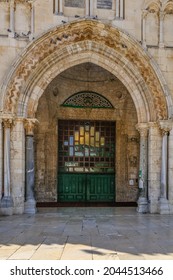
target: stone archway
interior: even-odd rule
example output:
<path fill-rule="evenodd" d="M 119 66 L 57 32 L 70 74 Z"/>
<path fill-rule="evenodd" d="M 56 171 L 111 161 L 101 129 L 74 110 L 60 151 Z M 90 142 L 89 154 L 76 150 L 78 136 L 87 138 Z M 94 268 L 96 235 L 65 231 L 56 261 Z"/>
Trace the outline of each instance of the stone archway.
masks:
<path fill-rule="evenodd" d="M 93 62 L 112 72 L 128 87 L 132 85 L 131 92 L 133 89 L 134 100 L 136 103 L 136 108 L 146 109 L 149 114 L 146 121 L 154 121 L 158 119 L 166 119 L 171 114 L 169 106 L 167 106 L 167 96 L 169 95 L 165 88 L 165 83 L 158 68 L 150 57 L 141 47 L 138 42 L 118 29 L 114 27 L 106 25 L 100 22 L 88 20 L 79 20 L 79 21 L 58 27 L 46 33 L 29 46 L 14 65 L 14 71 L 8 77 L 4 85 L 2 94 L 3 96 L 1 107 L 4 113 L 8 113 L 24 115 L 29 99 L 36 102 L 47 85 L 57 74 L 74 65 L 87 61 Z M 157 112 L 153 116 L 153 108 Z"/>
<path fill-rule="evenodd" d="M 13 66 L 14 70 L 9 74 L 4 83 L 2 90 L 1 110 L 4 124 L 8 119 L 11 126 L 15 119 L 15 123 L 11 129 L 16 138 L 20 136 L 21 148 L 16 146 L 19 139 L 13 141 L 13 147 L 16 147 L 19 153 L 23 154 L 18 159 L 14 153 L 12 163 L 13 169 L 11 174 L 15 173 L 15 162 L 17 158 L 21 169 L 21 175 L 14 178 L 12 183 L 13 193 L 15 204 L 15 212 L 23 212 L 22 208 L 24 188 L 24 164 L 23 160 L 24 154 L 24 142 L 23 135 L 24 129 L 23 122 L 25 119 L 27 136 L 33 137 L 33 128 L 39 99 L 42 95 L 48 84 L 59 74 L 70 67 L 86 62 L 91 62 L 107 70 L 117 77 L 125 86 L 128 90 L 132 98 L 136 108 L 138 120 L 138 129 L 141 130 L 148 128 L 148 123 L 152 124 L 158 121 L 166 120 L 172 116 L 172 103 L 163 77 L 159 69 L 151 57 L 142 48 L 139 43 L 117 28 L 92 20 L 80 20 L 53 29 L 43 35 L 28 46 Z M 6 181 L 7 196 L 10 196 L 9 188 L 11 183 Z M 20 179 L 22 185 L 17 189 L 15 186 Z M 33 195 L 29 190 L 28 197 L 32 202 Z M 5 153 L 9 158 L 10 152 L 10 146 Z M 8 124 L 7 136 L 8 140 L 10 136 L 9 131 L 10 127 Z M 146 166 L 141 167 L 146 170 Z M 147 154 L 145 149 L 145 158 Z M 144 192 L 145 197 L 147 192 Z M 149 148 L 153 151 L 152 147 Z"/>

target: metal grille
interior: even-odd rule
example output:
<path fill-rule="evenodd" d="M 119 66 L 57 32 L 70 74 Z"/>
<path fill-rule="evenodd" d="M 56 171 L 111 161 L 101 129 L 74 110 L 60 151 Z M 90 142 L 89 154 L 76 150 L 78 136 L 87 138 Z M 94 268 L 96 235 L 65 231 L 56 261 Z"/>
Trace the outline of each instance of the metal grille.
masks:
<path fill-rule="evenodd" d="M 59 120 L 58 124 L 59 130 L 59 172 L 90 173 L 113 173 L 115 164 L 115 146 L 114 142 L 115 136 L 115 122 L 97 121 L 73 121 Z"/>
<path fill-rule="evenodd" d="M 111 102 L 101 95 L 94 92 L 78 92 L 80 93 L 76 93 L 67 99 L 62 105 L 62 106 L 71 107 L 81 107 L 88 108 L 86 107 L 93 108 L 109 108 L 107 109 L 113 108 L 113 105 L 110 103 Z"/>

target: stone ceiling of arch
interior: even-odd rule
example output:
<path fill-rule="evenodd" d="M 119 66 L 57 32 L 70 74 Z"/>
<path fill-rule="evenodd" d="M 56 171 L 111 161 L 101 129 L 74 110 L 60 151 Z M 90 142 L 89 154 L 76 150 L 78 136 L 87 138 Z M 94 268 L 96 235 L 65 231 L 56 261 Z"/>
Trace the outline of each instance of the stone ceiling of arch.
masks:
<path fill-rule="evenodd" d="M 83 21 L 74 22 L 64 26 L 59 27 L 47 33 L 28 47 L 21 59 L 16 64 L 15 71 L 10 79 L 7 88 L 7 92 L 3 95 L 5 96 L 4 103 L 4 111 L 14 113 L 16 112 L 17 105 L 20 94 L 30 78 L 32 73 L 40 64 L 44 64 L 44 60 L 57 51 L 58 51 L 66 45 L 70 55 L 70 45 L 75 44 L 77 48 L 77 42 L 87 41 L 96 42 L 106 47 L 101 49 L 102 55 L 107 51 L 114 50 L 119 54 L 120 61 L 124 58 L 129 61 L 129 64 L 133 64 L 135 69 L 137 69 L 149 90 L 150 94 L 147 98 L 149 101 L 153 100 L 155 109 L 156 109 L 158 119 L 163 119 L 167 118 L 167 110 L 166 101 L 159 81 L 153 69 L 150 64 L 150 60 L 137 44 L 136 44 L 126 35 L 114 28 L 95 21 L 85 20 Z M 83 51 L 79 49 L 78 52 Z"/>

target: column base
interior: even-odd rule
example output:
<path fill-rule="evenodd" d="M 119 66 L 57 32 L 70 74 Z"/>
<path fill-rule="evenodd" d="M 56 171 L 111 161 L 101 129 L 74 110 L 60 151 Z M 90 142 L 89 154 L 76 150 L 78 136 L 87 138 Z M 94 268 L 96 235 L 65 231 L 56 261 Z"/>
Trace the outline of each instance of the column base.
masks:
<path fill-rule="evenodd" d="M 144 197 L 139 197 L 138 202 L 137 200 L 138 205 L 137 210 L 138 213 L 147 213 L 148 211 L 148 202 L 146 198 Z"/>
<path fill-rule="evenodd" d="M 27 214 L 35 214 L 37 211 L 36 205 L 36 201 L 34 199 L 31 199 L 27 200 L 24 204 L 24 213 Z"/>
<path fill-rule="evenodd" d="M 162 196 L 159 201 L 160 202 L 159 209 L 159 213 L 162 214 L 170 214 L 170 209 L 168 200 L 166 198 L 162 198 Z"/>
<path fill-rule="evenodd" d="M 1 215 L 6 215 L 8 216 L 13 215 L 13 201 L 11 196 L 5 196 L 1 199 L 0 206 L 0 211 Z"/>

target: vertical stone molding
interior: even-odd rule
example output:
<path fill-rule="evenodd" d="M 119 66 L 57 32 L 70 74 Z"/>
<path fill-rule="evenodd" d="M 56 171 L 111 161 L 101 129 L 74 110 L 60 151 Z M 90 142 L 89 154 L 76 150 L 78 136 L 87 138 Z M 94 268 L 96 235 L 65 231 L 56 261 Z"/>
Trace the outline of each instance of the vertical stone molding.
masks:
<path fill-rule="evenodd" d="M 63 15 L 63 0 L 59 0 L 59 14 L 62 15 Z"/>
<path fill-rule="evenodd" d="M 162 149 L 161 168 L 161 178 L 160 197 L 160 214 L 169 214 L 170 212 L 168 198 L 168 137 L 169 133 L 172 128 L 172 122 L 166 121 L 160 121 L 159 125 L 160 125 L 161 130 L 162 134 Z"/>
<path fill-rule="evenodd" d="M 15 5 L 14 0 L 11 0 L 10 3 L 10 28 L 9 37 L 14 37 L 15 29 Z"/>
<path fill-rule="evenodd" d="M 159 17 L 160 15 L 160 25 L 159 29 L 160 27 L 159 34 L 159 46 L 160 48 L 164 48 L 164 22 L 165 12 L 161 11 Z"/>
<path fill-rule="evenodd" d="M 169 185 L 168 192 L 168 196 L 170 207 L 170 212 L 173 213 L 173 130 L 171 130 L 168 138 L 168 168 L 169 166 L 168 171 L 168 187 Z"/>
<path fill-rule="evenodd" d="M 142 44 L 145 49 L 146 47 L 146 19 L 148 12 L 147 10 L 143 10 L 142 15 Z"/>
<path fill-rule="evenodd" d="M 90 9 L 89 13 L 90 17 L 93 17 L 94 15 L 94 1 L 92 1 L 90 0 L 89 3 L 89 11 Z"/>
<path fill-rule="evenodd" d="M 54 3 L 55 7 L 54 5 L 55 9 L 54 11 L 56 16 L 57 14 L 58 16 L 59 8 L 59 0 L 54 0 Z"/>
<path fill-rule="evenodd" d="M 154 122 L 149 122 L 149 126 L 148 145 L 148 200 L 149 212 L 152 213 L 159 213 L 159 207 L 160 187 L 160 180 L 161 160 L 162 140 L 161 134 L 160 133 L 160 129 L 158 123 Z"/>
<path fill-rule="evenodd" d="M 3 181 L 2 183 L 3 178 L 2 174 L 3 166 L 3 161 L 2 163 L 3 157 L 3 138 L 2 123 L 2 119 L 0 119 L 0 201 L 2 197 L 2 185 Z"/>
<path fill-rule="evenodd" d="M 116 0 L 116 18 L 119 18 L 120 16 L 120 0 Z"/>
<path fill-rule="evenodd" d="M 140 213 L 144 213 L 148 212 L 148 181 L 147 183 L 148 178 L 147 174 L 148 168 L 148 125 L 145 123 L 141 123 L 136 126 L 136 127 L 140 134 L 140 154 L 139 173 L 139 197 L 137 202 L 138 204 L 137 211 Z"/>
<path fill-rule="evenodd" d="M 13 124 L 13 119 L 11 118 L 3 118 L 4 134 L 4 176 L 4 192 L 3 196 L 1 200 L 1 213 L 4 215 L 12 215 L 13 213 L 13 200 L 11 194 L 11 179 L 10 152 L 11 147 L 10 142 L 11 132 L 11 128 Z"/>
<path fill-rule="evenodd" d="M 31 33 L 29 37 L 30 41 L 31 40 L 34 38 L 35 28 L 35 9 L 34 2 L 35 1 L 31 0 L 29 1 L 31 6 L 30 5 L 31 13 L 30 11 L 31 15 L 31 19 L 30 21 L 31 29 Z"/>
<path fill-rule="evenodd" d="M 25 204 L 24 211 L 25 213 L 34 214 L 36 213 L 36 203 L 34 195 L 34 183 L 35 175 L 34 156 L 34 128 L 37 123 L 37 120 L 35 119 L 26 119 L 25 121 L 26 141 L 26 149 L 25 168 L 26 177 L 25 179 L 26 183 L 25 192 L 26 192 L 25 197 Z"/>
<path fill-rule="evenodd" d="M 91 1 L 87 0 L 85 2 L 85 16 L 88 17 L 90 16 L 90 2 Z"/>
<path fill-rule="evenodd" d="M 120 0 L 120 19 L 123 19 L 124 17 L 124 0 Z"/>

